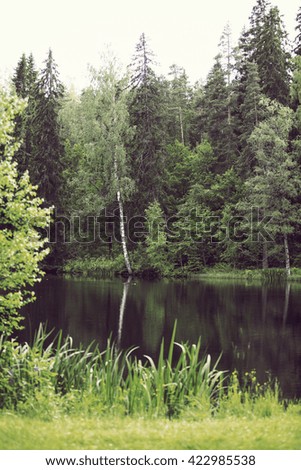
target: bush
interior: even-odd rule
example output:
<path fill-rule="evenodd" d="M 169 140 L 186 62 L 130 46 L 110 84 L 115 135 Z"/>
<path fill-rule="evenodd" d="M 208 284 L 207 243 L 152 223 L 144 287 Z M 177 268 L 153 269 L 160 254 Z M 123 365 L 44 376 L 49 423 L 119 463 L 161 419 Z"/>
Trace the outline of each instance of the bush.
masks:
<path fill-rule="evenodd" d="M 0 339 L 0 408 L 16 408 L 21 404 L 31 399 L 36 400 L 36 393 L 43 393 L 48 396 L 50 392 L 54 390 L 53 380 L 56 375 L 52 368 L 54 362 L 49 350 L 42 351 L 41 335 L 32 348 L 28 344 L 20 345 L 13 339 L 8 342 L 3 335 Z"/>
<path fill-rule="evenodd" d="M 28 173 L 19 176 L 16 163 L 11 159 L 19 144 L 13 143 L 14 118 L 23 108 L 23 102 L 14 97 L 10 97 L 0 90 L 0 109 L 2 125 L 0 132 L 0 241 L 1 248 L 0 255 L 0 332 L 10 335 L 19 327 L 20 320 L 19 309 L 35 298 L 31 288 L 40 279 L 42 274 L 39 264 L 49 251 L 44 246 L 46 239 L 42 237 L 40 231 L 48 225 L 50 216 L 50 209 L 41 208 L 42 200 L 36 196 L 36 187 L 31 185 Z"/>
<path fill-rule="evenodd" d="M 110 277 L 125 270 L 125 267 L 123 255 L 120 255 L 113 259 L 89 257 L 90 258 L 74 259 L 68 260 L 63 267 L 63 272 L 66 274 L 75 275 L 79 275 L 95 277 Z"/>

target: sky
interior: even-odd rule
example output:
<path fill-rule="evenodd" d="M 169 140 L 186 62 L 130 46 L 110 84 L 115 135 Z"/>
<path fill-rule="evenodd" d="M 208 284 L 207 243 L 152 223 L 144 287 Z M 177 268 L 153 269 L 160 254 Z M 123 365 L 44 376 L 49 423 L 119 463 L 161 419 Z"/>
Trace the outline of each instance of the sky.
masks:
<path fill-rule="evenodd" d="M 225 26 L 229 22 L 235 44 L 244 26 L 248 24 L 248 19 L 256 0 L 26 0 L 0 0 L 1 21 L 0 36 L 0 78 L 8 80 L 22 54 L 33 54 L 36 64 L 40 68 L 46 58 L 48 50 L 52 49 L 63 83 L 68 86 L 74 85 L 78 91 L 89 83 L 88 64 L 98 68 L 101 63 L 101 56 L 108 44 L 123 65 L 130 64 L 140 34 L 144 32 L 159 64 L 157 72 L 167 75 L 170 65 L 175 64 L 184 67 L 192 83 L 198 80 L 205 80 L 217 54 L 220 37 Z M 301 4 L 300 0 L 270 0 L 273 5 L 278 6 L 291 39 L 295 38 L 296 15 Z"/>

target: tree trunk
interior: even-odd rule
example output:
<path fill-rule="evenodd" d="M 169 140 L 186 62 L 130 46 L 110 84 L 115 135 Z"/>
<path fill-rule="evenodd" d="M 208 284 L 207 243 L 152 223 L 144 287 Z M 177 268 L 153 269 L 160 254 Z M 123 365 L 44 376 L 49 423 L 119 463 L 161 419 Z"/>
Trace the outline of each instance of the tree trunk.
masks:
<path fill-rule="evenodd" d="M 121 240 L 123 252 L 125 263 L 128 273 L 130 276 L 133 274 L 128 254 L 126 242 L 124 223 L 124 215 L 123 206 L 120 188 L 119 186 L 118 169 L 116 157 L 115 155 L 114 162 L 115 178 L 117 186 L 117 192 L 116 192 L 119 209 L 120 227 Z"/>
<path fill-rule="evenodd" d="M 289 248 L 288 243 L 288 238 L 286 232 L 284 235 L 284 240 L 285 258 L 285 262 L 287 277 L 288 277 L 291 275 L 290 262 Z"/>
<path fill-rule="evenodd" d="M 266 240 L 263 240 L 263 245 L 262 250 L 263 248 L 262 259 L 262 268 L 264 269 L 268 269 L 269 265 L 268 264 L 268 253 L 267 244 Z"/>
<path fill-rule="evenodd" d="M 185 144 L 184 139 L 184 132 L 183 125 L 182 114 L 182 110 L 180 106 L 179 109 L 179 119 L 180 123 L 181 139 L 181 143 L 184 145 Z"/>

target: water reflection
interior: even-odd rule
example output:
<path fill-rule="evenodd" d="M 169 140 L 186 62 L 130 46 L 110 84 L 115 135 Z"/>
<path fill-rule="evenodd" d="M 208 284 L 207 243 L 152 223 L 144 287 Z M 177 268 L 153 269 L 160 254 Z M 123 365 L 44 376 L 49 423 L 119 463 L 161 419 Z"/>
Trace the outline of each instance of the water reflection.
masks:
<path fill-rule="evenodd" d="M 128 292 L 130 284 L 132 280 L 132 277 L 129 277 L 123 284 L 123 292 L 120 304 L 119 315 L 118 331 L 117 338 L 117 345 L 120 349 L 121 343 L 123 327 L 125 309 Z"/>
<path fill-rule="evenodd" d="M 251 284 L 247 285 L 231 282 L 202 282 L 198 281 L 176 282 L 162 281 L 158 282 L 107 280 L 70 280 L 55 278 L 48 278 L 37 288 L 37 301 L 26 309 L 26 329 L 22 337 L 31 340 L 39 322 L 48 322 L 48 328 L 63 329 L 64 333 L 72 336 L 76 344 L 87 344 L 93 340 L 97 341 L 101 348 L 105 347 L 107 339 L 111 334 L 121 348 L 128 348 L 134 345 L 140 346 L 138 354 L 142 357 L 144 353 L 156 357 L 163 336 L 168 344 L 176 318 L 178 323 L 176 340 L 194 343 L 201 337 L 203 352 L 208 352 L 216 359 L 222 351 L 221 367 L 228 370 L 236 368 L 242 372 L 256 369 L 260 380 L 264 380 L 268 370 L 278 377 L 287 396 L 301 395 L 301 286 L 297 285 L 272 286 Z"/>

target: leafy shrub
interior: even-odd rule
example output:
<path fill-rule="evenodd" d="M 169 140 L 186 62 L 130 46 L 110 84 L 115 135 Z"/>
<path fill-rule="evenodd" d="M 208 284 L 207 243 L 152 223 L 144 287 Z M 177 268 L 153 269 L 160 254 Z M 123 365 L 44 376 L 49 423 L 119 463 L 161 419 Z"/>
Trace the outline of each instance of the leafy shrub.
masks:
<path fill-rule="evenodd" d="M 39 337 L 32 348 L 27 343 L 23 345 L 18 344 L 15 340 L 7 340 L 3 335 L 0 339 L 0 408 L 15 408 L 21 403 L 25 402 L 30 399 L 36 399 L 36 393 L 41 392 L 46 393 L 48 397 L 49 392 L 54 391 L 53 381 L 56 375 L 53 369 L 54 362 L 49 350 L 44 350 L 41 348 L 42 342 Z"/>
<path fill-rule="evenodd" d="M 50 214 L 50 209 L 42 208 L 41 205 L 43 201 L 37 197 L 36 187 L 32 186 L 27 171 L 22 176 L 18 176 L 17 165 L 11 158 L 18 147 L 19 143 L 13 143 L 14 117 L 24 109 L 24 102 L 13 96 L 9 96 L 0 89 L 0 114 L 1 118 L 0 141 L 0 241 L 1 248 L 0 257 L 0 332 L 10 336 L 20 325 L 19 309 L 35 298 L 31 288 L 41 278 L 42 274 L 39 264 L 49 251 L 44 246 L 46 239 L 41 236 L 40 230 L 46 227 L 49 222 Z"/>
<path fill-rule="evenodd" d="M 117 273 L 124 271 L 125 267 L 124 263 L 124 259 L 122 255 L 120 255 L 113 259 L 101 258 L 93 258 L 93 257 L 78 259 L 68 260 L 62 269 L 65 274 L 75 275 L 79 275 L 101 277 L 108 277 L 112 276 Z"/>

